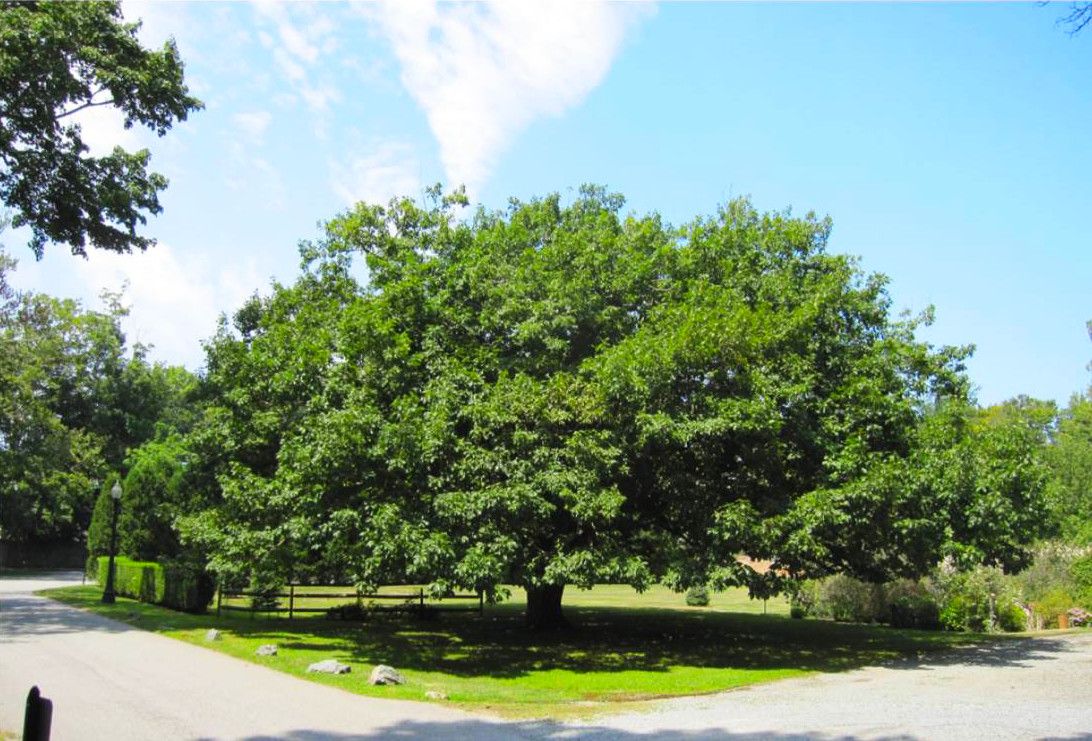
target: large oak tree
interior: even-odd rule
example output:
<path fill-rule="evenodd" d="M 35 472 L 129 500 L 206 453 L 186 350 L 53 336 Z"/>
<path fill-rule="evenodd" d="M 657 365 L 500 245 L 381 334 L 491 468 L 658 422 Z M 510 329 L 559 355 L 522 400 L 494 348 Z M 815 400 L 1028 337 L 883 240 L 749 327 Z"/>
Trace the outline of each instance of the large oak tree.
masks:
<path fill-rule="evenodd" d="M 545 628 L 563 623 L 561 600 L 565 586 L 663 581 L 674 587 L 746 585 L 756 594 L 774 593 L 788 577 L 843 572 L 874 580 L 922 573 L 946 555 L 1015 566 L 1040 513 L 1038 468 L 1021 469 L 1025 440 L 1008 429 L 986 438 L 976 435 L 962 364 L 968 348 L 932 348 L 913 337 L 918 320 L 892 317 L 883 277 L 862 273 L 854 259 L 827 252 L 830 220 L 756 211 L 745 199 L 731 202 L 714 214 L 673 229 L 655 215 L 624 216 L 621 196 L 585 187 L 570 204 L 555 195 L 458 220 L 453 209 L 464 200 L 432 191 L 427 206 L 399 199 L 384 207 L 363 204 L 329 222 L 324 242 L 303 245 L 304 271 L 298 282 L 249 301 L 208 345 L 207 416 L 193 443 L 202 455 L 216 505 L 185 521 L 185 535 L 214 553 L 213 567 L 271 580 L 296 578 L 352 579 L 362 585 L 420 579 L 441 594 L 459 587 L 497 595 L 506 583 L 527 588 L 529 625 Z M 739 553 L 774 560 L 776 568 L 763 576 L 737 560 Z M 367 283 L 354 281 L 353 260 L 364 257 Z"/>

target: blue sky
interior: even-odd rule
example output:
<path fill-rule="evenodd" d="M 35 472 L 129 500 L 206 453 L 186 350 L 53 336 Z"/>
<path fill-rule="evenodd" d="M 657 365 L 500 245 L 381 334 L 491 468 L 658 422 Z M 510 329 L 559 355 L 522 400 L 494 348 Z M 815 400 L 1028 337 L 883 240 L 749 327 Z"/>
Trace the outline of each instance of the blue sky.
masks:
<path fill-rule="evenodd" d="M 95 303 L 99 290 L 127 285 L 129 339 L 154 344 L 153 358 L 197 368 L 202 364 L 201 339 L 213 334 L 217 314 L 232 311 L 245 296 L 296 276 L 298 240 L 319 236 L 319 224 L 355 202 L 418 193 L 430 183 L 466 184 L 473 199 L 490 207 L 594 181 L 624 194 L 634 212 L 657 211 L 675 225 L 707 213 L 734 196 L 749 195 L 759 208 L 825 213 L 835 220 L 830 250 L 860 256 L 863 269 L 887 274 L 896 310 L 936 307 L 937 322 L 922 335 L 931 343 L 977 345 L 969 370 L 984 405 L 1022 394 L 1062 401 L 1088 385 L 1092 347 L 1084 327 L 1092 309 L 1092 29 L 1072 38 L 1054 23 L 1064 4 L 676 4 L 520 3 L 462 4 L 125 3 L 127 18 L 143 18 L 146 43 L 177 38 L 192 89 L 208 106 L 162 138 L 122 128 L 109 112 L 97 111 L 80 122 L 93 147 L 150 147 L 155 168 L 172 181 L 162 198 L 165 211 L 145 228 L 160 244 L 145 255 L 73 257 L 55 246 L 36 264 L 17 231 L 3 237 L 20 262 L 15 285 Z"/>

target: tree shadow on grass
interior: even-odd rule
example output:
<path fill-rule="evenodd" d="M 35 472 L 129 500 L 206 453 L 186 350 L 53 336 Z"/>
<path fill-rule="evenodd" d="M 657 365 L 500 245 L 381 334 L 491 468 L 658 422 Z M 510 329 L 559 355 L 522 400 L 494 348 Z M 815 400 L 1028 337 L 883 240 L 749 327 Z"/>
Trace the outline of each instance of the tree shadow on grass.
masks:
<path fill-rule="evenodd" d="M 577 629 L 550 633 L 530 633 L 523 627 L 522 616 L 513 610 L 493 610 L 483 617 L 465 617 L 425 623 L 408 618 L 372 620 L 361 624 L 339 624 L 316 620 L 238 621 L 229 628 L 240 636 L 277 642 L 285 650 L 316 650 L 338 654 L 341 659 L 361 663 L 394 662 L 401 668 L 470 677 L 518 678 L 534 672 L 558 669 L 576 672 L 665 672 L 678 667 L 771 671 L 784 670 L 836 672 L 884 662 L 899 669 L 942 663 L 976 663 L 994 666 L 1018 665 L 1032 656 L 1069 650 L 1065 642 L 1048 639 L 980 639 L 975 646 L 948 653 L 942 650 L 968 644 L 968 636 L 893 630 L 887 628 L 715 612 L 697 613 L 650 609 L 582 608 L 569 610 Z"/>

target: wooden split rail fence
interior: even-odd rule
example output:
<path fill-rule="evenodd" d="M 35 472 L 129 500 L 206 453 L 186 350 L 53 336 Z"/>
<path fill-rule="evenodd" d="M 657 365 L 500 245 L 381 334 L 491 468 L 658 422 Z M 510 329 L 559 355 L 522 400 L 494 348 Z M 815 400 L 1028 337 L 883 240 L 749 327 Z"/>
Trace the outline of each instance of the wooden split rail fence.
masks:
<path fill-rule="evenodd" d="M 453 594 L 438 600 L 430 600 L 422 587 L 412 592 L 390 593 L 363 593 L 355 591 L 311 591 L 317 588 L 312 585 L 289 585 L 287 589 L 273 593 L 217 589 L 217 614 L 227 611 L 258 613 L 286 613 L 290 619 L 297 614 L 324 613 L 343 605 L 319 607 L 307 606 L 308 602 L 318 599 L 331 600 L 350 598 L 367 611 L 426 613 L 424 612 L 476 612 L 482 615 L 484 608 L 484 594 Z M 250 605 L 228 604 L 225 600 L 248 598 Z M 277 599 L 277 606 L 261 605 L 259 599 Z M 389 607 L 372 604 L 380 601 L 397 602 Z M 469 603 L 463 605 L 441 604 L 450 601 Z M 331 585 L 331 589 L 351 589 L 342 585 Z"/>

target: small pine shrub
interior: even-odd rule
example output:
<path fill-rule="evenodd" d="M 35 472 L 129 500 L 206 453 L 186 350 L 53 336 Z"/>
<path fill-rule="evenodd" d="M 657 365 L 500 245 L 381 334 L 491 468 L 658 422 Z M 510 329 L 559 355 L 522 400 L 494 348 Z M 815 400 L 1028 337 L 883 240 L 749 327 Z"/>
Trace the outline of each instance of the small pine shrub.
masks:
<path fill-rule="evenodd" d="M 710 596 L 707 588 L 703 586 L 696 586 L 691 588 L 687 591 L 685 599 L 686 605 L 693 607 L 707 607 L 710 603 Z"/>
<path fill-rule="evenodd" d="M 368 616 L 368 611 L 360 604 L 355 602 L 335 606 L 328 609 L 325 614 L 326 619 L 330 620 L 353 621 L 360 621 L 365 620 Z"/>

